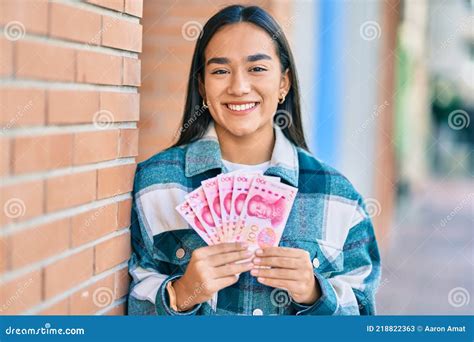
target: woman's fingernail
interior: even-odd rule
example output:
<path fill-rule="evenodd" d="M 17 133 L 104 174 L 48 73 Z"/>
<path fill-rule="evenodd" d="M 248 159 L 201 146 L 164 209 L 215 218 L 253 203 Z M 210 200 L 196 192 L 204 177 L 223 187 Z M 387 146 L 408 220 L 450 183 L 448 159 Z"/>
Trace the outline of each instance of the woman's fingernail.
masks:
<path fill-rule="evenodd" d="M 252 276 L 253 275 L 257 275 L 258 274 L 258 270 L 254 269 L 252 270 L 251 271 Z"/>
<path fill-rule="evenodd" d="M 263 254 L 263 250 L 262 249 L 258 249 L 256 252 L 257 255 L 259 255 Z"/>
<path fill-rule="evenodd" d="M 261 261 L 261 259 L 259 258 L 254 258 L 253 261 L 255 263 L 260 263 Z"/>

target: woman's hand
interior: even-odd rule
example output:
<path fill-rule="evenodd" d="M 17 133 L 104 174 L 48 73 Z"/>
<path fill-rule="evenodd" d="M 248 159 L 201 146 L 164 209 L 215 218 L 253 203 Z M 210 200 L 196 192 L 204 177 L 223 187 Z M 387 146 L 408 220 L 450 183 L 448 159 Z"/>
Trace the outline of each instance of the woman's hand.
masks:
<path fill-rule="evenodd" d="M 294 301 L 301 304 L 311 305 L 321 296 L 321 292 L 319 284 L 316 280 L 313 271 L 313 266 L 311 262 L 309 253 L 305 250 L 285 247 L 269 247 L 256 251 L 256 256 L 252 262 L 257 266 L 270 266 L 272 269 L 258 268 L 251 269 L 251 274 L 258 277 L 257 280 L 261 283 L 270 287 L 281 288 L 287 291 Z"/>
<path fill-rule="evenodd" d="M 209 300 L 216 292 L 237 282 L 239 278 L 238 274 L 251 270 L 253 266 L 252 261 L 238 264 L 234 263 L 238 261 L 249 259 L 253 256 L 253 252 L 247 250 L 247 245 L 240 243 L 223 243 L 197 249 L 193 251 L 191 258 L 184 275 L 172 284 L 176 292 L 177 306 L 180 311 L 186 311 L 198 304 Z"/>

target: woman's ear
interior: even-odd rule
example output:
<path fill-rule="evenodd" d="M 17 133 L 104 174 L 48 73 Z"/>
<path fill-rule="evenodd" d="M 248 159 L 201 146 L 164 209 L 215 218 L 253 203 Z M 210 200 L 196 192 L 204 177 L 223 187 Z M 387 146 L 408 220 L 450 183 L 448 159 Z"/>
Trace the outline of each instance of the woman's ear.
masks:
<path fill-rule="evenodd" d="M 291 85 L 291 79 L 290 77 L 291 75 L 288 67 L 282 74 L 282 75 L 280 83 L 280 95 L 284 94 L 286 96 L 288 93 L 290 89 Z"/>

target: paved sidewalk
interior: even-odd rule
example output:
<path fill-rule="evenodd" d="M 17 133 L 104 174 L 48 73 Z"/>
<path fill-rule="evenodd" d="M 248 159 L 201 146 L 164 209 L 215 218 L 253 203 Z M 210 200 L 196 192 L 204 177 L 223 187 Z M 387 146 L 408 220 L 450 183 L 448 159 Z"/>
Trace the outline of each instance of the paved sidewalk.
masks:
<path fill-rule="evenodd" d="M 423 192 L 400 205 L 395 225 L 392 231 L 388 250 L 383 256 L 382 283 L 377 296 L 377 313 L 381 315 L 457 315 L 474 314 L 474 181 L 432 181 Z"/>

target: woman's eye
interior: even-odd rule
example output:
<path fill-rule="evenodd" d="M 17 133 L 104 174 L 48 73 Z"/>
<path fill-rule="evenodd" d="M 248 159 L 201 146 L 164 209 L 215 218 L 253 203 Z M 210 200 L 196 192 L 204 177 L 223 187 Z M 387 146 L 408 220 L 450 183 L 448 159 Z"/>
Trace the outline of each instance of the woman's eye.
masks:
<path fill-rule="evenodd" d="M 266 71 L 266 69 L 261 67 L 254 67 L 249 70 L 251 71 L 259 72 Z"/>
<path fill-rule="evenodd" d="M 221 70 L 216 70 L 210 73 L 212 74 L 221 75 L 227 73 L 227 71 L 225 70 L 219 69 Z"/>

